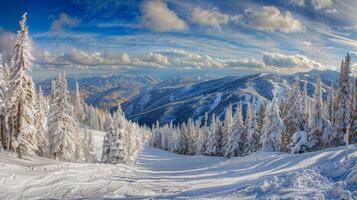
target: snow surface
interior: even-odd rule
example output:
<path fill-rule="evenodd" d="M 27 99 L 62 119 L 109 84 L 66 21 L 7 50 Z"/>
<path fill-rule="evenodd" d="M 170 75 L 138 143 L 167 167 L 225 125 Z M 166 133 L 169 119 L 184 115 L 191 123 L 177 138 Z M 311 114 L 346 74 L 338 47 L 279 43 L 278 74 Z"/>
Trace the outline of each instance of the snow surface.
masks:
<path fill-rule="evenodd" d="M 287 199 L 301 197 L 300 199 L 353 199 L 357 199 L 357 145 L 349 145 L 349 164 L 344 166 L 345 147 L 333 148 L 318 152 L 291 155 L 280 153 L 256 153 L 249 156 L 229 159 L 217 157 L 180 155 L 145 146 L 135 165 L 122 165 L 70 163 L 57 161 L 44 158 L 27 158 L 20 160 L 13 154 L 0 152 L 0 199 L 59 199 L 68 198 L 72 199 L 91 198 L 95 199 L 116 198 L 147 199 L 153 198 L 162 199 L 186 198 L 191 199 L 263 199 L 279 197 Z M 96 144 L 99 155 L 103 132 L 92 131 Z"/>

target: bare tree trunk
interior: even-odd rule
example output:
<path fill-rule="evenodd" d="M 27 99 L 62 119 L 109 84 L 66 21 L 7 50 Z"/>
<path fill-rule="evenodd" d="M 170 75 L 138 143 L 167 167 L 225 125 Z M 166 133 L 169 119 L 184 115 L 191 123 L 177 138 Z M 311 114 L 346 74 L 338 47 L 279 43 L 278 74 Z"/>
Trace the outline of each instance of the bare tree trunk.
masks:
<path fill-rule="evenodd" d="M 6 130 L 5 117 L 4 115 L 0 115 L 0 128 L 1 136 L 2 146 L 4 150 L 7 150 L 7 145 Z"/>
<path fill-rule="evenodd" d="M 14 130 L 13 125 L 14 127 L 13 123 L 14 124 L 13 116 L 11 115 L 8 120 L 9 126 L 9 149 L 10 151 L 14 151 L 13 143 L 14 137 Z"/>
<path fill-rule="evenodd" d="M 22 122 L 23 108 L 23 103 L 22 98 L 20 98 L 18 104 L 17 117 L 16 117 L 15 138 L 17 139 L 20 133 L 22 127 L 21 126 Z M 22 155 L 21 150 L 22 144 L 18 144 L 16 151 L 18 155 L 19 158 L 22 158 Z"/>

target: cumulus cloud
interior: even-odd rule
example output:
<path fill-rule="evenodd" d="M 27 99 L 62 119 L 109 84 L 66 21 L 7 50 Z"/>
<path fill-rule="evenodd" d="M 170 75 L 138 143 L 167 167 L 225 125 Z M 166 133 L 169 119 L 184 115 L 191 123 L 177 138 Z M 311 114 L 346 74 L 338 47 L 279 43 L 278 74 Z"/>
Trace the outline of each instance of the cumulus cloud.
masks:
<path fill-rule="evenodd" d="M 178 49 L 171 49 L 166 51 L 169 53 L 172 61 L 174 65 L 184 68 L 190 69 L 191 68 L 201 69 L 206 68 L 237 68 L 241 67 L 246 68 L 260 68 L 264 67 L 264 63 L 260 61 L 258 61 L 252 58 L 246 59 L 227 59 L 217 58 L 212 56 L 193 53 Z"/>
<path fill-rule="evenodd" d="M 273 6 L 265 6 L 260 9 L 261 10 L 246 9 L 245 11 L 245 15 L 247 23 L 247 25 L 254 28 L 259 30 L 270 31 L 280 31 L 285 33 L 298 32 L 303 30 L 303 25 L 296 19 L 295 19 L 291 13 L 287 11 L 288 12 L 283 13 L 277 8 Z"/>
<path fill-rule="evenodd" d="M 107 67 L 111 68 L 126 67 L 142 67 L 165 68 L 171 64 L 167 56 L 162 55 L 158 53 L 149 53 L 145 55 L 133 58 L 130 58 L 127 53 L 118 54 L 114 53 L 87 52 L 74 48 L 69 51 L 58 56 L 53 55 L 47 51 L 42 49 L 36 49 L 34 52 L 35 62 L 38 66 L 46 68 L 61 67 L 74 69 L 91 68 L 103 68 Z"/>
<path fill-rule="evenodd" d="M 282 68 L 298 68 L 296 67 L 307 69 L 314 69 L 318 68 L 319 69 L 323 68 L 322 64 L 315 61 L 304 56 L 299 54 L 290 55 L 282 54 L 277 52 L 275 53 L 265 53 L 263 56 L 263 61 L 266 66 Z"/>
<path fill-rule="evenodd" d="M 247 68 L 264 68 L 265 66 L 265 64 L 261 61 L 257 60 L 253 58 L 248 58 L 246 59 L 236 59 L 228 60 L 225 62 L 227 66 L 233 67 L 240 68 L 238 67 Z"/>
<path fill-rule="evenodd" d="M 36 49 L 34 52 L 35 62 L 43 67 L 62 66 L 66 66 L 77 67 L 81 68 L 84 66 L 107 66 L 126 65 L 130 65 L 131 61 L 128 55 L 124 53 L 125 54 L 121 54 L 103 53 L 95 52 L 91 53 L 80 50 L 74 48 L 70 51 L 57 56 L 51 54 L 47 51 L 42 49 Z"/>
<path fill-rule="evenodd" d="M 207 26 L 216 28 L 220 28 L 221 26 L 226 24 L 230 22 L 236 22 L 238 21 L 240 17 L 235 15 L 235 16 L 230 15 L 222 13 L 215 9 L 207 10 L 200 8 L 195 8 L 191 14 L 191 18 L 192 22 L 203 26 Z"/>
<path fill-rule="evenodd" d="M 153 67 L 164 68 L 171 64 L 169 61 L 168 57 L 163 55 L 159 53 L 155 53 L 151 52 L 150 53 L 145 55 L 141 58 L 137 58 L 133 59 L 132 65 L 135 66 L 142 66 Z"/>
<path fill-rule="evenodd" d="M 143 26 L 152 30 L 160 32 L 173 31 L 183 31 L 187 29 L 188 28 L 186 24 L 183 20 L 179 18 L 175 12 L 169 9 L 165 3 L 161 0 L 148 0 L 143 3 L 141 7 L 142 17 L 142 24 Z"/>
<path fill-rule="evenodd" d="M 185 50 L 172 49 L 167 51 L 172 54 L 172 59 L 175 64 L 179 66 L 181 66 L 185 68 L 221 68 L 225 67 L 225 63 L 221 60 L 207 55 L 201 55 L 184 51 Z"/>
<path fill-rule="evenodd" d="M 323 65 L 320 63 L 299 54 L 290 55 L 279 53 L 265 53 L 261 59 L 249 58 L 240 58 L 234 59 L 220 58 L 208 55 L 189 52 L 181 49 L 170 49 L 158 52 L 152 52 L 145 54 L 132 57 L 125 53 L 110 53 L 88 52 L 74 48 L 71 50 L 58 56 L 53 55 L 45 50 L 41 49 L 35 49 L 34 54 L 36 67 L 50 68 L 85 69 L 89 68 L 94 69 L 102 69 L 135 68 L 149 68 L 164 69 L 168 68 L 187 69 L 208 69 L 213 68 L 230 69 L 252 69 L 256 70 L 271 69 L 294 69 L 295 71 L 311 69 L 323 69 Z"/>
<path fill-rule="evenodd" d="M 61 13 L 58 18 L 53 21 L 50 28 L 52 32 L 53 31 L 55 32 L 60 31 L 64 30 L 62 29 L 73 27 L 78 25 L 79 21 L 78 19 L 70 16 L 65 13 Z"/>

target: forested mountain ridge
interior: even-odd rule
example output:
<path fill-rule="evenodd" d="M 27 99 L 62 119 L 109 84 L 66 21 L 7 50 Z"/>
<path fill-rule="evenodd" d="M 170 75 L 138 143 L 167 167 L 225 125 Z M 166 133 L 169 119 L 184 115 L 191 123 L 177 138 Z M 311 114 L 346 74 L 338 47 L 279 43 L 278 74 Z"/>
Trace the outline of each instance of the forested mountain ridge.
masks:
<path fill-rule="evenodd" d="M 243 104 L 243 110 L 245 110 L 245 104 L 252 101 L 252 96 L 255 96 L 259 103 L 259 99 L 264 100 L 271 100 L 273 96 L 272 91 L 274 87 L 280 88 L 278 92 L 278 96 L 283 94 L 285 89 L 289 88 L 294 79 L 298 77 L 301 89 L 303 88 L 305 81 L 307 84 L 307 91 L 310 97 L 313 93 L 316 77 L 320 76 L 325 93 L 331 85 L 337 85 L 339 73 L 337 71 L 327 70 L 325 71 L 314 70 L 304 73 L 299 73 L 291 75 L 280 75 L 267 73 L 263 73 L 244 76 L 233 76 L 220 78 L 216 79 L 199 81 L 191 83 L 186 83 L 174 86 L 167 86 L 157 87 L 138 96 L 128 101 L 123 103 L 122 107 L 128 118 L 135 121 L 149 125 L 159 121 L 161 124 L 173 122 L 175 125 L 187 121 L 190 117 L 194 120 L 201 120 L 206 111 L 210 117 L 214 113 L 221 118 L 224 116 L 225 108 L 230 104 L 234 105 L 238 103 Z"/>

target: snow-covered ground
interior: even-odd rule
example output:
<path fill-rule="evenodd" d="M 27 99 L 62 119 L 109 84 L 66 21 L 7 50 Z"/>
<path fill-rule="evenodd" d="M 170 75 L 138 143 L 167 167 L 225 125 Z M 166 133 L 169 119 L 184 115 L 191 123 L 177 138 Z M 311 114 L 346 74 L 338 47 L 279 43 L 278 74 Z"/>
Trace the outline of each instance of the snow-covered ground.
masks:
<path fill-rule="evenodd" d="M 265 199 L 269 197 L 294 198 L 310 199 L 314 197 L 318 199 L 357 199 L 357 145 L 350 145 L 349 150 L 350 161 L 348 166 L 343 165 L 345 153 L 344 147 L 334 148 L 318 152 L 296 155 L 259 153 L 244 157 L 229 159 L 215 157 L 179 155 L 153 148 L 145 147 L 139 157 L 135 165 L 86 164 L 61 162 L 42 158 L 28 158 L 20 160 L 11 154 L 0 153 L 0 199 L 61 199 L 65 198 L 74 199 L 91 198 L 95 199 L 102 198 L 121 198 L 144 199 L 150 198 L 165 199 L 185 198 L 198 199 L 220 198 L 233 199 Z M 101 138 L 103 134 L 99 132 L 93 132 L 95 140 L 100 151 Z"/>

